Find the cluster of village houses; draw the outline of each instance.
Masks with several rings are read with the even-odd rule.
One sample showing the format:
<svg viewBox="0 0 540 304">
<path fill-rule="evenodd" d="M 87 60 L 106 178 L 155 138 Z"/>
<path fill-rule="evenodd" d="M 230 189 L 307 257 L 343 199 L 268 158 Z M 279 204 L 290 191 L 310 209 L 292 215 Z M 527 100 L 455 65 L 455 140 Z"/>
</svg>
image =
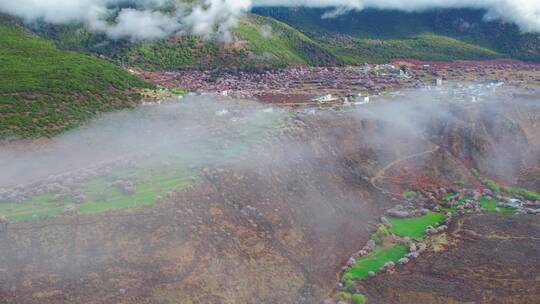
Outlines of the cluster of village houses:
<svg viewBox="0 0 540 304">
<path fill-rule="evenodd" d="M 212 71 L 179 71 L 155 73 L 151 72 L 142 73 L 142 77 L 168 88 L 182 87 L 195 94 L 211 92 L 236 98 L 257 99 L 261 96 L 273 95 L 278 99 L 289 95 L 310 96 L 309 101 L 314 104 L 344 105 L 344 106 L 368 104 L 381 95 L 400 96 L 400 90 L 412 88 L 435 91 L 434 99 L 438 98 L 448 100 L 449 96 L 453 102 L 475 103 L 488 100 L 493 94 L 499 94 L 499 88 L 506 84 L 506 80 L 499 80 L 497 71 L 502 71 L 511 67 L 524 70 L 540 69 L 538 66 L 530 66 L 526 64 L 510 62 L 483 66 L 449 66 L 442 68 L 427 64 L 413 68 L 406 65 L 389 64 L 371 65 L 367 64 L 351 67 L 312 67 L 298 66 L 256 74 L 244 72 L 224 73 L 215 78 L 211 77 Z M 509 86 L 504 88 L 506 93 L 511 93 L 515 85 L 536 80 L 525 77 L 508 81 Z M 474 78 L 480 80 L 464 80 L 464 75 L 480 75 Z"/>
<path fill-rule="evenodd" d="M 160 73 L 142 73 L 141 77 L 170 88 L 179 87 L 196 92 L 219 92 L 224 95 L 241 98 L 255 98 L 259 95 L 266 94 L 284 95 L 294 93 L 312 95 L 313 99 L 324 102 L 338 100 L 349 95 L 354 96 L 361 92 L 360 97 L 354 97 L 355 101 L 363 101 L 364 95 L 381 93 L 389 89 L 399 87 L 407 83 L 411 86 L 417 82 L 404 71 L 392 65 L 364 65 L 353 67 L 311 67 L 297 66 L 274 71 L 269 71 L 259 74 L 240 72 L 232 74 L 226 73 L 212 80 L 210 71 L 180 71 Z M 335 93 L 329 95 L 321 93 L 331 91 Z M 347 92 L 357 91 L 354 95 Z M 331 95 L 339 95 L 338 99 Z"/>
</svg>

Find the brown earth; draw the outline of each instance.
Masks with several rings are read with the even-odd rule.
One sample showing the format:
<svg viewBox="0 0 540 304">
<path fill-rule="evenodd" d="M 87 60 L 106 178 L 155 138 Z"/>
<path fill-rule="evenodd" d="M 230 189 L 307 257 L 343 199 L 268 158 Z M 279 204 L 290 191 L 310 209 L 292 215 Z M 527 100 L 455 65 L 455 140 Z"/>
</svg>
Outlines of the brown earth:
<svg viewBox="0 0 540 304">
<path fill-rule="evenodd" d="M 517 103 L 515 116 L 503 106 L 492 105 L 496 122 L 481 118 L 482 111 L 459 111 L 459 106 L 450 105 L 458 114 L 451 119 L 441 119 L 448 108 L 403 107 L 370 105 L 352 113 L 325 111 L 314 114 L 297 115 L 290 120 L 287 128 L 277 130 L 266 140 L 253 147 L 253 157 L 239 164 L 213 168 L 199 168 L 204 181 L 198 186 L 176 194 L 164 203 L 149 207 L 81 216 L 65 216 L 46 220 L 12 224 L 6 233 L 0 234 L 0 303 L 317 303 L 328 296 L 338 280 L 338 273 L 345 261 L 367 241 L 374 224 L 386 209 L 397 203 L 372 186 L 370 178 L 393 161 L 431 149 L 437 144 L 441 148 L 411 160 L 409 171 L 393 168 L 384 176 L 391 177 L 394 171 L 407 174 L 406 184 L 382 183 L 384 187 L 410 187 L 429 177 L 436 184 L 452 183 L 457 178 L 467 182 L 470 175 L 461 159 L 472 159 L 478 164 L 501 146 L 497 134 L 519 135 L 521 139 L 504 147 L 503 154 L 525 143 L 527 148 L 537 153 L 537 146 L 532 144 L 540 108 L 536 106 L 521 112 Z M 373 303 L 440 303 L 504 300 L 516 293 L 515 303 L 530 303 L 529 299 L 538 300 L 538 219 L 487 216 L 467 218 L 455 235 L 450 237 L 448 250 L 431 254 L 395 275 L 377 277 L 364 283 L 365 293 Z M 498 123 L 514 116 L 520 123 L 510 124 Z M 491 235 L 510 236 L 506 239 L 486 237 Z M 497 288 L 490 285 L 496 282 L 507 284 Z M 519 113 L 532 118 L 525 120 Z"/>
<path fill-rule="evenodd" d="M 282 165 L 260 162 L 256 169 L 246 164 L 246 168 L 201 168 L 205 181 L 196 188 L 177 194 L 166 203 L 147 208 L 109 212 L 90 216 L 62 217 L 28 223 L 12 224 L 7 233 L 0 236 L 0 302 L 8 303 L 313 303 L 325 297 L 335 284 L 340 266 L 350 253 L 368 238 L 369 222 L 377 219 L 389 201 L 372 189 L 369 182 L 361 178 L 370 167 L 361 165 L 370 152 L 361 150 L 355 143 L 356 130 L 343 130 L 342 136 L 333 136 L 341 123 L 335 120 L 333 129 L 309 127 L 310 133 L 294 135 L 314 139 L 307 147 L 311 152 L 308 157 L 301 151 L 295 154 L 289 147 L 281 146 L 266 152 L 281 160 Z"/>
<path fill-rule="evenodd" d="M 396 273 L 379 275 L 358 285 L 360 289 L 369 299 L 369 303 L 428 303 L 432 304 L 443 303 L 540 303 L 540 226 L 539 217 L 529 216 L 515 216 L 488 214 L 467 217 L 454 224 L 443 245 L 438 247 L 431 247 L 429 253 L 409 265 L 397 267 Z"/>
</svg>

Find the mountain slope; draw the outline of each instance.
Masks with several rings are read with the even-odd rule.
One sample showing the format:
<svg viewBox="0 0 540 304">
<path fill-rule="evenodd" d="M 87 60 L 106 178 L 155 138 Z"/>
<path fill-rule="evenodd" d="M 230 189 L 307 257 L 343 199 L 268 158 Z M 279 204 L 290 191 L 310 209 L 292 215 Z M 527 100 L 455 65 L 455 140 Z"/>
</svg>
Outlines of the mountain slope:
<svg viewBox="0 0 540 304">
<path fill-rule="evenodd" d="M 293 62 L 309 65 L 334 65 L 342 62 L 332 53 L 316 42 L 297 30 L 284 23 L 271 18 L 259 16 L 252 16 L 242 22 L 235 30 L 236 35 L 241 41 L 245 41 L 250 51 L 257 57 L 263 60 L 273 60 L 278 63 L 285 64 Z"/>
<path fill-rule="evenodd" d="M 249 15 L 242 19 L 233 34 L 233 41 L 226 43 L 218 41 L 208 41 L 192 35 L 175 37 L 154 41 L 147 41 L 133 42 L 122 40 L 111 40 L 101 34 L 92 33 L 79 25 L 63 26 L 42 25 L 34 29 L 39 35 L 53 40 L 59 48 L 106 56 L 119 64 L 138 67 L 149 70 L 172 69 L 204 69 L 236 66 L 247 69 L 263 66 L 281 66 L 293 63 L 312 65 L 332 65 L 341 63 L 335 56 L 317 43 L 297 30 L 283 23 L 271 18 Z"/>
<path fill-rule="evenodd" d="M 443 60 L 441 61 L 466 59 L 471 60 L 480 60 L 500 58 L 506 57 L 504 55 L 495 51 L 479 46 L 441 35 L 427 34 L 404 39 L 364 39 L 343 35 L 332 36 L 330 35 L 320 35 L 317 39 L 331 50 L 346 63 L 351 64 L 355 64 L 364 62 L 381 63 L 387 62 L 392 59 L 401 58 L 411 58 L 425 60 Z"/>
<path fill-rule="evenodd" d="M 327 10 L 310 8 L 293 8 L 268 7 L 254 9 L 253 13 L 242 19 L 233 34 L 233 41 L 224 44 L 218 41 L 209 41 L 193 36 L 181 36 L 155 41 L 132 42 L 124 40 L 111 40 L 102 34 L 91 33 L 79 25 L 60 26 L 42 25 L 34 30 L 40 35 L 53 40 L 59 48 L 104 56 L 119 64 L 137 67 L 148 70 L 205 69 L 232 67 L 249 70 L 270 66 L 282 66 L 296 63 L 314 66 L 327 65 L 355 64 L 365 62 L 381 63 L 397 58 L 409 58 L 425 60 L 476 60 L 506 58 L 540 61 L 540 39 L 538 35 L 520 33 L 516 25 L 484 20 L 484 12 L 479 10 L 453 9 L 410 13 L 388 10 L 366 10 L 359 12 L 351 12 L 335 18 L 321 18 Z"/>
<path fill-rule="evenodd" d="M 516 25 L 493 21 L 487 21 L 483 18 L 484 12 L 480 10 L 460 9 L 435 10 L 411 13 L 388 10 L 366 10 L 359 12 L 350 12 L 335 18 L 321 18 L 327 10 L 310 8 L 291 8 L 276 7 L 272 8 L 256 8 L 253 13 L 271 17 L 284 22 L 300 30 L 312 39 L 332 49 L 339 54 L 347 55 L 348 62 L 358 60 L 378 61 L 401 57 L 424 59 L 451 60 L 458 59 L 489 59 L 499 57 L 508 57 L 525 60 L 540 61 L 540 34 L 522 34 Z M 351 52 L 352 47 L 355 51 Z"/>
<path fill-rule="evenodd" d="M 108 62 L 78 53 L 58 50 L 50 42 L 33 36 L 12 22 L 0 19 L 0 91 L 0 137 L 11 136 L 38 136 L 54 134 L 75 126 L 92 117 L 97 113 L 129 106 L 140 97 L 136 94 L 130 93 L 132 88 L 150 87 L 145 82 Z"/>
</svg>

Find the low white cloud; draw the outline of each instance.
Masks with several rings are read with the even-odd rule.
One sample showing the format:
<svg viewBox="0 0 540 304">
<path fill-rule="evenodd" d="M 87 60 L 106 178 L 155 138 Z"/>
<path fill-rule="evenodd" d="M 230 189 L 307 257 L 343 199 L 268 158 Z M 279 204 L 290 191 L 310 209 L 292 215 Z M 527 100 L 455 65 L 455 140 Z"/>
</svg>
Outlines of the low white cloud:
<svg viewBox="0 0 540 304">
<path fill-rule="evenodd" d="M 20 17 L 28 22 L 41 21 L 54 24 L 83 23 L 93 30 L 103 32 L 115 39 L 126 38 L 134 40 L 147 40 L 166 37 L 178 32 L 191 32 L 206 37 L 216 37 L 223 40 L 230 39 L 230 29 L 236 25 L 240 16 L 249 10 L 251 4 L 251 0 L 202 0 L 195 4 L 188 4 L 173 0 L 22 0 L 12 1 L 2 0 L 0 4 L 0 12 Z"/>
<path fill-rule="evenodd" d="M 328 19 L 350 10 L 361 10 L 366 8 L 393 9 L 405 11 L 419 11 L 437 8 L 473 8 L 486 10 L 486 18 L 516 23 L 525 32 L 540 32 L 540 0 L 373 0 L 201 0 L 193 4 L 175 0 L 18 0 L 14 1 L 2 0 L 0 4 L 0 12 L 20 17 L 29 22 L 41 20 L 52 24 L 84 23 L 94 30 L 104 32 L 114 39 L 125 38 L 136 40 L 161 38 L 180 32 L 189 32 L 206 37 L 217 37 L 223 40 L 230 40 L 230 31 L 237 23 L 239 18 L 253 6 L 276 6 L 295 7 L 299 6 L 336 8 L 322 16 Z M 165 12 L 161 9 L 165 6 L 170 8 Z"/>
<path fill-rule="evenodd" d="M 251 6 L 251 0 L 206 0 L 204 5 L 197 6 L 193 10 L 184 20 L 185 24 L 188 24 L 192 33 L 206 37 L 213 34 L 217 34 L 220 39 L 227 41 L 231 40 L 230 33 L 230 29 L 236 25 L 240 16 L 244 13 L 248 11 Z"/>
<path fill-rule="evenodd" d="M 125 9 L 121 11 L 116 19 L 116 23 L 113 27 L 104 28 L 112 38 L 117 38 L 130 37 L 133 39 L 139 40 L 152 39 L 158 37 L 164 37 L 180 29 L 181 25 L 177 22 L 174 17 L 159 12 L 151 11 L 143 11 L 132 9 Z"/>
<path fill-rule="evenodd" d="M 483 9 L 487 11 L 486 18 L 491 19 L 498 19 L 508 22 L 516 23 L 523 32 L 540 32 L 540 0 L 253 0 L 252 6 L 284 6 L 288 7 L 295 6 L 318 7 L 336 7 L 339 9 L 326 14 L 325 18 L 334 16 L 338 13 L 350 10 L 361 10 L 366 8 L 389 9 L 394 9 L 411 12 L 439 8 L 468 8 Z"/>
</svg>

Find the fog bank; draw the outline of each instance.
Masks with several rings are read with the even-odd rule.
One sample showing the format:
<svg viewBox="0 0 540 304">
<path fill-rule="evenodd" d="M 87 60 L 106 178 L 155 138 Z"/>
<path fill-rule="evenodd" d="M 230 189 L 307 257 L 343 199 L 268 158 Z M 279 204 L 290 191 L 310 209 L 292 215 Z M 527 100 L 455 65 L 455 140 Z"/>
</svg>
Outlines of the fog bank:
<svg viewBox="0 0 540 304">
<path fill-rule="evenodd" d="M 18 0 L 18 1 L 0 1 L 0 12 L 23 18 L 27 22 L 42 21 L 55 24 L 84 23 L 92 30 L 105 33 L 112 39 L 150 40 L 167 37 L 176 34 L 192 33 L 207 38 L 215 38 L 227 41 L 231 40 L 231 30 L 237 25 L 239 18 L 253 7 L 261 6 L 310 7 L 329 8 L 329 12 L 322 17 L 332 17 L 351 10 L 362 10 L 368 8 L 401 10 L 409 12 L 445 8 L 469 8 L 486 10 L 485 18 L 489 20 L 497 19 L 517 24 L 523 32 L 540 32 L 540 1 L 522 0 L 413 0 L 409 1 L 401 0 L 293 0 L 289 1 L 279 0 L 200 0 L 192 4 L 186 1 L 164 0 L 52 0 L 45 1 Z"/>
</svg>

